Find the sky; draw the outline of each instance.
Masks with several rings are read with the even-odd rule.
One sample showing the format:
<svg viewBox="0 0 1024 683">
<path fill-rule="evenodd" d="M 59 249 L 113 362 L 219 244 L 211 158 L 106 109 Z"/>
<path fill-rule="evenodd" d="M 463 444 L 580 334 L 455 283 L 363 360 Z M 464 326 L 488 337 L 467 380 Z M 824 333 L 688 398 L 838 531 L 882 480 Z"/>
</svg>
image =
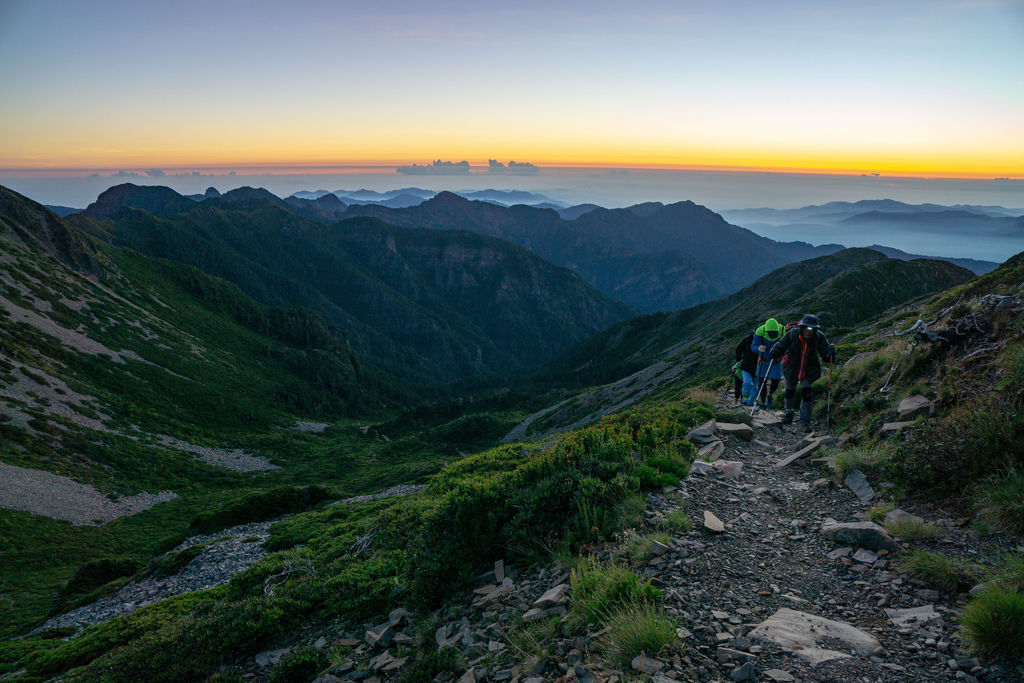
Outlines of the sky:
<svg viewBox="0 0 1024 683">
<path fill-rule="evenodd" d="M 484 0 L 419 2 L 192 2 L 0 0 L 0 174 L 30 176 L 44 171 L 253 169 L 426 162 L 434 159 L 526 161 L 543 166 L 797 170 L 958 177 L 1024 177 L 1024 0 L 721 2 L 488 2 Z"/>
</svg>

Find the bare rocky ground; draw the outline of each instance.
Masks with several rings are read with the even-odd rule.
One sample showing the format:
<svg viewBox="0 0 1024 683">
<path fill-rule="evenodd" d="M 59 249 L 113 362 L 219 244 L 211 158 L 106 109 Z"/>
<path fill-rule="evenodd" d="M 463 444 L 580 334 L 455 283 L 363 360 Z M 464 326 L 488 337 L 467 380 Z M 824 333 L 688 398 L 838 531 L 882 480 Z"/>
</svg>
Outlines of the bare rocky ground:
<svg viewBox="0 0 1024 683">
<path fill-rule="evenodd" d="M 17 467 L 0 462 L 0 507 L 24 511 L 70 522 L 76 525 L 102 525 L 123 516 L 135 514 L 162 502 L 168 501 L 178 497 L 176 493 L 169 491 L 139 494 L 113 499 L 92 486 L 41 470 Z"/>
<path fill-rule="evenodd" d="M 571 598 L 568 571 L 556 565 L 529 569 L 520 574 L 499 564 L 476 588 L 431 616 L 429 625 L 399 608 L 385 622 L 357 627 L 310 628 L 279 648 L 261 653 L 249 663 L 244 677 L 262 681 L 284 654 L 306 644 L 331 653 L 336 665 L 317 681 L 360 680 L 372 683 L 400 676 L 410 664 L 408 656 L 416 634 L 432 630 L 437 645 L 458 648 L 468 665 L 461 675 L 440 674 L 436 681 L 578 681 L 671 680 L 700 681 L 1021 681 L 1022 663 L 981 661 L 965 650 L 958 634 L 958 615 L 968 595 L 940 593 L 906 577 L 894 563 L 898 552 L 915 546 L 969 558 L 992 557 L 1000 540 L 979 538 L 951 512 L 917 507 L 911 511 L 942 529 L 937 539 L 904 543 L 880 530 L 844 532 L 843 523 L 865 522 L 868 507 L 847 485 L 834 482 L 812 453 L 779 467 L 806 443 L 803 431 L 767 416 L 754 426 L 751 442 L 730 434 L 706 451 L 720 456 L 716 464 L 695 467 L 688 481 L 649 496 L 646 513 L 651 531 L 670 510 L 683 509 L 694 522 L 694 530 L 677 533 L 637 569 L 663 591 L 665 608 L 677 619 L 677 640 L 659 653 L 650 653 L 627 664 L 612 662 L 602 653 L 607 633 L 594 628 L 582 635 L 524 646 L 521 627 L 565 614 Z M 621 555 L 622 543 L 592 549 L 600 561 Z M 859 544 L 833 540 L 829 535 L 859 539 Z M 538 659 L 537 652 L 546 646 L 548 655 Z"/>
</svg>

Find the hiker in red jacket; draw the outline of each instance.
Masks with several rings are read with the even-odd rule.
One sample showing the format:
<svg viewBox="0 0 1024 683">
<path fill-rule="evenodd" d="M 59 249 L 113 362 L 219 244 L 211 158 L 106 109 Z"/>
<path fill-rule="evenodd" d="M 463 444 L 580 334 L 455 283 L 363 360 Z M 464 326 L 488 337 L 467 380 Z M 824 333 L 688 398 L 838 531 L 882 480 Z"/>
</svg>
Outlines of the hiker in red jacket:
<svg viewBox="0 0 1024 683">
<path fill-rule="evenodd" d="M 783 370 L 786 385 L 785 392 L 785 404 L 786 412 L 782 422 L 789 424 L 793 422 L 795 411 L 794 405 L 797 386 L 801 389 L 800 419 L 805 431 L 811 431 L 811 423 L 814 397 L 813 383 L 822 376 L 822 361 L 833 363 L 837 351 L 820 330 L 820 324 L 816 315 L 806 314 L 801 320 L 799 326 L 786 333 L 781 340 L 772 347 L 771 352 L 772 357 L 777 359 L 785 355 L 787 360 Z"/>
</svg>

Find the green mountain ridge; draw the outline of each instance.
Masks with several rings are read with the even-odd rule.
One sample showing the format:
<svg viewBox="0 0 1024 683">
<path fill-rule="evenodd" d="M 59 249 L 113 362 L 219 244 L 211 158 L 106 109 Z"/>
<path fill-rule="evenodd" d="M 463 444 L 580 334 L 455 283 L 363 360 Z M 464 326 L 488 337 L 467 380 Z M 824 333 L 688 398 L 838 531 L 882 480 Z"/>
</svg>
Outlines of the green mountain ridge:
<svg viewBox="0 0 1024 683">
<path fill-rule="evenodd" d="M 190 206 L 188 211 L 157 216 L 134 208 L 122 208 L 105 219 L 69 216 L 73 224 L 96 236 L 152 256 L 180 261 L 232 282 L 267 306 L 308 308 L 321 314 L 348 347 L 377 372 L 412 384 L 442 387 L 536 366 L 587 335 L 633 315 L 633 309 L 594 290 L 581 279 L 513 245 L 469 232 L 392 228 L 372 219 L 351 219 L 331 226 L 296 214 L 267 192 L 248 188 L 233 202 L 228 194 Z M 375 245 L 392 256 L 368 259 L 365 236 L 389 234 Z M 514 302 L 524 304 L 506 319 L 495 314 Z M 457 259 L 461 278 L 452 277 L 450 259 Z M 430 249 L 415 250 L 416 244 L 433 244 Z M 349 250 L 360 252 L 359 260 Z"/>
</svg>

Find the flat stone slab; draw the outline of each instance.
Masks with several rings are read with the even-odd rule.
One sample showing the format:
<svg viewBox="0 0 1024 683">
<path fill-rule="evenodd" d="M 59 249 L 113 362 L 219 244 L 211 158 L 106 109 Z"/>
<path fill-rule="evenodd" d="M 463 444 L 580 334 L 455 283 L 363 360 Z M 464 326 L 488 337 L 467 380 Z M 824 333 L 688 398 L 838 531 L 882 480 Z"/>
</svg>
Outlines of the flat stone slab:
<svg viewBox="0 0 1024 683">
<path fill-rule="evenodd" d="M 774 415 L 759 413 L 754 416 L 754 420 L 755 426 L 759 426 L 763 427 L 774 426 L 782 424 L 782 419 Z"/>
<path fill-rule="evenodd" d="M 782 468 L 817 451 L 825 444 L 828 439 L 824 438 L 815 439 L 801 449 L 776 464 L 776 468 Z"/>
<path fill-rule="evenodd" d="M 719 459 L 724 452 L 725 446 L 723 441 L 718 440 L 713 442 L 712 442 L 700 449 L 698 453 L 699 458 L 708 462 L 713 462 Z"/>
<path fill-rule="evenodd" d="M 744 423 L 717 423 L 717 431 L 724 436 L 732 435 L 748 442 L 752 441 L 754 437 L 754 431 L 752 427 Z"/>
<path fill-rule="evenodd" d="M 867 548 L 876 551 L 883 549 L 891 551 L 897 550 L 898 546 L 895 541 L 884 528 L 872 522 L 854 522 L 840 523 L 832 519 L 828 519 L 822 524 L 821 533 L 834 542 Z"/>
<path fill-rule="evenodd" d="M 901 401 L 897 409 L 898 416 L 903 420 L 908 420 L 929 412 L 933 404 L 932 402 L 921 395 L 914 395 L 905 398 Z"/>
<path fill-rule="evenodd" d="M 897 422 L 893 422 L 885 423 L 880 430 L 880 434 L 890 434 L 899 432 L 906 428 L 914 425 L 915 421 L 901 421 Z"/>
<path fill-rule="evenodd" d="M 567 600 L 570 589 L 570 584 L 560 584 L 547 591 L 532 604 L 535 607 L 543 609 L 557 605 L 564 604 Z"/>
<path fill-rule="evenodd" d="M 713 474 L 717 472 L 713 464 L 702 460 L 694 460 L 690 467 L 690 477 L 696 474 L 705 475 Z"/>
<path fill-rule="evenodd" d="M 933 622 L 942 620 L 942 616 L 934 610 L 934 605 L 930 604 L 913 608 L 901 609 L 886 609 L 885 612 L 888 618 L 898 627 L 920 627 Z"/>
<path fill-rule="evenodd" d="M 879 556 L 874 552 L 860 547 L 853 555 L 853 560 L 865 564 L 872 564 L 878 560 Z"/>
<path fill-rule="evenodd" d="M 830 660 L 850 657 L 849 650 L 865 657 L 883 656 L 886 652 L 877 639 L 849 624 L 781 607 L 772 617 L 760 623 L 748 636 L 752 639 L 774 643 L 786 651 L 814 666 Z M 845 652 L 830 648 L 841 647 Z"/>
<path fill-rule="evenodd" d="M 725 531 L 724 523 L 716 516 L 712 512 L 705 510 L 703 514 L 704 519 L 703 520 L 704 527 L 713 532 L 717 533 L 721 533 Z"/>
<path fill-rule="evenodd" d="M 855 469 L 848 473 L 844 481 L 846 484 L 862 502 L 868 502 L 875 498 L 875 492 L 869 484 L 866 476 L 862 470 Z"/>
<path fill-rule="evenodd" d="M 735 480 L 739 478 L 742 472 L 743 466 L 742 462 L 718 460 L 712 464 L 712 465 L 721 475 Z"/>
</svg>

